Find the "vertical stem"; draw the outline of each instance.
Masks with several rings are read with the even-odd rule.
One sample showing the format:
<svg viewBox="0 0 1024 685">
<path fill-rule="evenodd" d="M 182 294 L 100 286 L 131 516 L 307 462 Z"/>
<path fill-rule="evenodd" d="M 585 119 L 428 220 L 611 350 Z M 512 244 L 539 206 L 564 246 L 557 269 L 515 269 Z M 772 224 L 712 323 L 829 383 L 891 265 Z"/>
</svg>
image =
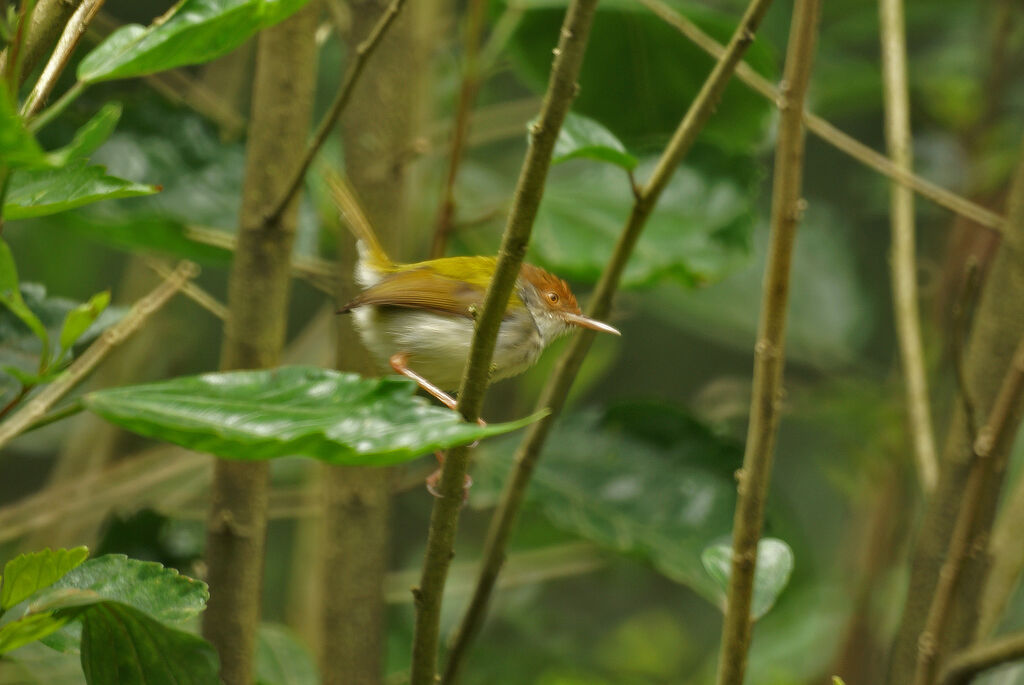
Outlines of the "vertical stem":
<svg viewBox="0 0 1024 685">
<path fill-rule="evenodd" d="M 742 469 L 738 473 L 738 496 L 732 538 L 733 549 L 718 675 L 718 685 L 741 685 L 745 673 L 752 626 L 751 605 L 758 544 L 763 522 L 764 507 L 769 485 L 782 389 L 786 320 L 791 262 L 797 227 L 806 203 L 801 197 L 804 145 L 803 110 L 814 55 L 820 0 L 797 0 L 794 7 L 781 92 L 783 96 L 774 171 L 770 243 L 764 280 L 758 338 L 755 348 L 753 387 L 748 433 Z"/>
<path fill-rule="evenodd" d="M 937 479 L 938 467 L 928 392 L 918 306 L 914 203 L 913 191 L 893 181 L 890 186 L 892 246 L 891 262 L 894 307 L 899 351 L 905 386 L 910 432 L 919 479 L 925 493 L 934 490 Z M 903 0 L 879 0 L 885 109 L 885 129 L 888 152 L 894 163 L 910 172 L 913 165 Z"/>
<path fill-rule="evenodd" d="M 556 49 L 548 87 L 537 122 L 531 127 L 529 146 L 517 184 L 514 200 L 504 233 L 495 272 L 486 294 L 484 304 L 477 321 L 466 370 L 460 387 L 458 409 L 469 422 L 478 418 L 487 384 L 489 370 L 500 323 L 521 267 L 542 195 L 557 136 L 578 87 L 577 81 L 598 0 L 573 0 L 568 7 Z M 433 506 L 420 587 L 414 590 L 416 617 L 413 647 L 411 685 L 433 685 L 435 681 L 442 595 L 453 553 L 454 541 L 463 496 L 464 478 L 468 470 L 469 447 L 449 450 L 442 472 L 439 490 L 441 494 Z"/>
<path fill-rule="evenodd" d="M 308 133 L 315 79 L 315 32 L 320 3 L 314 2 L 284 22 L 259 34 L 238 244 L 229 281 L 229 308 L 221 356 L 221 369 L 268 368 L 277 364 L 284 340 L 290 277 L 290 258 L 299 204 L 294 199 L 276 223 L 264 222 L 269 203 L 282 194 L 284 174 L 298 164 Z M 213 643 L 220 654 L 222 680 L 228 685 L 249 685 L 252 681 L 252 658 L 260 610 L 267 493 L 267 463 L 217 461 L 212 488 L 206 555 L 211 598 L 203 622 L 203 635 Z"/>
</svg>

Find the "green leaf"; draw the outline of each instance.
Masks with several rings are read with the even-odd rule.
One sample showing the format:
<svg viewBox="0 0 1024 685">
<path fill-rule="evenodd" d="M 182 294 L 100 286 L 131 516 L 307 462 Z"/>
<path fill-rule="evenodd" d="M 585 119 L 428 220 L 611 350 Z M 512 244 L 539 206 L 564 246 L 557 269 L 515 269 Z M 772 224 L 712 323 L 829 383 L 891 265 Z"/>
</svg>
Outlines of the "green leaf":
<svg viewBox="0 0 1024 685">
<path fill-rule="evenodd" d="M 703 285 L 719 279 L 746 262 L 755 219 L 752 193 L 728 179 L 716 179 L 683 165 L 676 172 L 663 193 L 625 269 L 622 283 L 628 287 L 647 286 L 669 277 L 689 286 Z M 564 277 L 591 282 L 595 282 L 604 269 L 628 217 L 634 198 L 629 182 L 619 169 L 606 165 L 587 165 L 553 170 L 538 213 L 531 247 L 538 262 Z"/>
<path fill-rule="evenodd" d="M 285 626 L 271 623 L 262 623 L 259 628 L 256 655 L 256 685 L 316 685 L 321 682 L 317 667 L 311 654 L 296 633 Z"/>
<path fill-rule="evenodd" d="M 87 559 L 88 549 L 82 546 L 71 549 L 44 550 L 19 556 L 10 561 L 4 566 L 2 592 L 0 596 L 0 607 L 5 611 L 39 591 L 50 586 Z"/>
<path fill-rule="evenodd" d="M 66 625 L 74 617 L 70 614 L 62 615 L 57 615 L 51 612 L 30 614 L 0 627 L 0 654 L 4 654 L 47 637 Z"/>
<path fill-rule="evenodd" d="M 756 567 L 751 612 L 752 619 L 757 620 L 767 613 L 788 583 L 794 564 L 794 558 L 792 550 L 784 541 L 773 538 L 764 538 L 758 541 Z M 719 587 L 720 606 L 724 608 L 731 571 L 732 548 L 730 544 L 716 544 L 705 549 L 701 557 L 704 567 Z"/>
<path fill-rule="evenodd" d="M 60 335 L 61 356 L 63 356 L 92 325 L 106 309 L 110 301 L 110 291 L 104 291 L 93 296 L 89 301 L 74 308 L 67 314 L 62 327 Z"/>
<path fill-rule="evenodd" d="M 639 159 L 628 153 L 622 142 L 603 126 L 592 119 L 578 114 L 570 113 L 565 119 L 556 141 L 552 162 L 554 164 L 576 158 L 587 158 L 608 163 L 631 171 L 637 166 Z"/>
<path fill-rule="evenodd" d="M 153 194 L 160 191 L 159 187 L 137 183 L 108 175 L 103 166 L 89 165 L 85 159 L 75 159 L 60 169 L 28 170 L 15 172 L 11 175 L 10 184 L 3 210 L 6 219 L 21 219 L 52 214 L 104 200 Z"/>
<path fill-rule="evenodd" d="M 14 100 L 7 89 L 6 84 L 1 84 L 0 89 L 0 167 L 17 168 L 39 166 L 45 166 L 47 162 L 45 154 L 39 144 L 32 135 L 25 127 Z"/>
<path fill-rule="evenodd" d="M 48 365 L 50 350 L 49 335 L 46 328 L 37 316 L 28 306 L 22 296 L 15 263 L 10 249 L 6 242 L 0 239 L 0 302 L 13 314 L 30 329 L 41 344 L 40 359 L 38 367 L 40 371 L 45 369 Z"/>
<path fill-rule="evenodd" d="M 117 30 L 79 62 L 77 74 L 80 80 L 90 83 L 149 74 L 182 66 L 210 61 L 233 50 L 259 31 L 280 21 L 304 6 L 308 0 L 182 0 L 168 13 L 147 27 L 128 25 Z"/>
<path fill-rule="evenodd" d="M 661 147 L 677 126 L 714 66 L 714 60 L 684 37 L 678 31 L 634 2 L 612 0 L 600 3 L 592 27 L 585 60 L 579 78 L 580 92 L 573 105 L 574 110 L 603 124 L 631 150 L 644 150 Z M 514 67 L 528 85 L 541 93 L 546 86 L 552 59 L 567 1 L 509 1 L 526 9 L 509 45 Z M 747 153 L 767 137 L 772 108 L 769 102 L 742 84 L 730 82 L 717 109 L 701 133 L 702 140 L 726 151 Z M 739 15 L 730 15 L 693 3 L 672 2 L 672 6 L 721 43 L 727 42 L 737 23 Z M 757 38 L 744 58 L 760 74 L 775 81 L 775 60 L 765 43 Z"/>
<path fill-rule="evenodd" d="M 110 421 L 140 434 L 230 459 L 266 459 L 299 454 L 335 464 L 358 465 L 388 465 L 407 461 L 421 454 L 515 430 L 541 418 L 540 413 L 518 421 L 482 427 L 461 421 L 459 415 L 414 396 L 416 384 L 400 378 L 365 379 L 356 375 L 301 365 L 270 370 L 217 373 L 177 378 L 165 382 L 97 391 L 84 396 L 85 406 Z"/>
<path fill-rule="evenodd" d="M 663 574 L 688 586 L 711 601 L 717 601 L 718 585 L 706 574 L 700 558 L 705 547 L 730 533 L 735 503 L 735 487 L 731 472 L 741 464 L 741 446 L 720 438 L 704 427 L 683 432 L 670 444 L 638 440 L 633 429 L 625 429 L 625 414 L 602 418 L 590 412 L 563 418 L 553 430 L 544 454 L 537 465 L 529 492 L 530 501 L 537 504 L 554 525 L 614 550 L 647 559 Z M 515 442 L 504 440 L 484 444 L 478 451 L 471 502 L 481 505 L 492 505 L 507 478 Z M 711 468 L 704 463 L 704 456 L 715 454 L 720 463 Z"/>
<path fill-rule="evenodd" d="M 96 115 L 77 130 L 73 139 L 69 144 L 48 154 L 49 160 L 53 166 L 63 166 L 75 159 L 86 158 L 106 141 L 112 134 L 122 114 L 122 106 L 118 103 L 107 103 Z"/>
<path fill-rule="evenodd" d="M 103 602 L 88 609 L 82 616 L 81 663 L 87 683 L 98 685 L 153 685 L 159 683 L 182 685 L 215 685 L 219 683 L 219 662 L 213 646 L 199 637 L 164 625 L 138 609 L 116 602 Z"/>
</svg>

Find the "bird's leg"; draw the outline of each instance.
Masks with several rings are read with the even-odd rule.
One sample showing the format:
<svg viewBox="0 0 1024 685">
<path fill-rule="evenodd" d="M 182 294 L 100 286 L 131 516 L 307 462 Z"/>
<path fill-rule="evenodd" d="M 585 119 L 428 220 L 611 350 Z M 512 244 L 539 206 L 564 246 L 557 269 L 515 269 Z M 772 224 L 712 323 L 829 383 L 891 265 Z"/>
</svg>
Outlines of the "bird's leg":
<svg viewBox="0 0 1024 685">
<path fill-rule="evenodd" d="M 429 493 L 438 498 L 443 497 L 438 487 L 440 483 L 444 461 L 444 456 L 442 451 L 436 451 L 435 456 L 440 467 L 426 478 L 426 487 Z M 473 481 L 469 474 L 465 474 L 463 497 L 463 502 L 468 501 L 468 493 Z"/>
</svg>

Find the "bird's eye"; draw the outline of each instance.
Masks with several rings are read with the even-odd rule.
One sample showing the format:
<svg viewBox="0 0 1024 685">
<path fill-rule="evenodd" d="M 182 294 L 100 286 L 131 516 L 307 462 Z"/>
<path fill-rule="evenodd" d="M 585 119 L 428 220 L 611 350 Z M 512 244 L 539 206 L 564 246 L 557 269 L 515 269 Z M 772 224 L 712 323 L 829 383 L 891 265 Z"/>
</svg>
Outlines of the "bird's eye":
<svg viewBox="0 0 1024 685">
<path fill-rule="evenodd" d="M 546 293 L 546 295 L 548 300 L 553 304 L 557 304 L 559 300 L 559 296 L 555 291 L 550 291 Z"/>
</svg>

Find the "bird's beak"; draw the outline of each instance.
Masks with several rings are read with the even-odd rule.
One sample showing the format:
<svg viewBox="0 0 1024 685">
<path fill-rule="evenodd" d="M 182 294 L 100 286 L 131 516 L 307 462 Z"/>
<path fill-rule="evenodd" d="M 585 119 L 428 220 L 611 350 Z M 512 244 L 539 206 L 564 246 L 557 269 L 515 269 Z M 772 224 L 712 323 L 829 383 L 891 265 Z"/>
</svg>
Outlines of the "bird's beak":
<svg viewBox="0 0 1024 685">
<path fill-rule="evenodd" d="M 621 333 L 615 328 L 605 323 L 579 314 L 563 313 L 563 318 L 569 323 L 578 326 L 619 336 Z"/>
</svg>

